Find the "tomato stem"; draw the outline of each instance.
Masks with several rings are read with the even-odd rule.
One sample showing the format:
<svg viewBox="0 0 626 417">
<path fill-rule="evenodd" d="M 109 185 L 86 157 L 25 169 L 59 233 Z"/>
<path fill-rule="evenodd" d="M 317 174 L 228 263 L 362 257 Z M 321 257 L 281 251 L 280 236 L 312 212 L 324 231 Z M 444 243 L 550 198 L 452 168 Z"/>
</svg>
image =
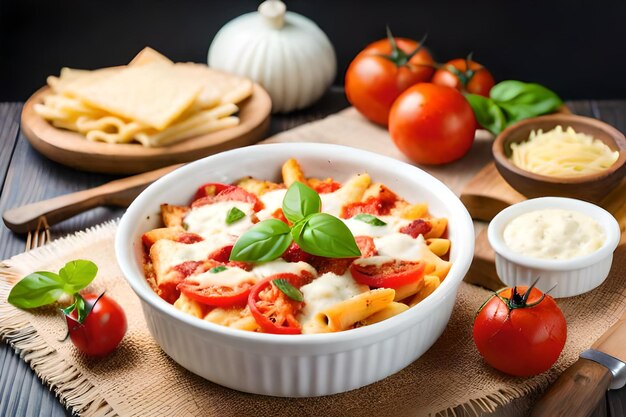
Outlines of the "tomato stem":
<svg viewBox="0 0 626 417">
<path fill-rule="evenodd" d="M 526 308 L 535 306 L 539 304 L 545 297 L 545 293 L 541 296 L 539 300 L 533 303 L 528 304 L 528 300 L 533 288 L 534 288 L 541 277 L 537 277 L 536 279 L 526 291 L 522 296 L 517 291 L 517 286 L 513 287 L 512 296 L 508 301 L 508 305 L 509 309 L 522 308 Z"/>
<path fill-rule="evenodd" d="M 398 68 L 404 66 L 409 66 L 410 61 L 423 47 L 424 42 L 427 38 L 427 34 L 424 35 L 420 41 L 415 49 L 409 53 L 407 53 L 398 47 L 397 43 L 388 25 L 386 28 L 387 38 L 390 44 L 391 48 L 391 52 L 389 55 L 381 54 L 377 55 L 388 60 L 394 63 Z"/>
</svg>

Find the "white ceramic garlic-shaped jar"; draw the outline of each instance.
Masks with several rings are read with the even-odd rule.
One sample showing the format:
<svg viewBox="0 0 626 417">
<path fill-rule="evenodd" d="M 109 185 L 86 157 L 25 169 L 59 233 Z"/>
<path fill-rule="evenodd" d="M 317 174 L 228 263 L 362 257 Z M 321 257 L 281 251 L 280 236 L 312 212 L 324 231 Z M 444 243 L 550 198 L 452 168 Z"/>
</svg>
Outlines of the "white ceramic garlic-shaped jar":
<svg viewBox="0 0 626 417">
<path fill-rule="evenodd" d="M 227 23 L 216 35 L 209 49 L 208 56 L 208 65 L 212 67 L 250 78 L 265 88 L 271 97 L 274 113 L 285 112 L 306 107 L 321 97 L 334 80 L 336 72 L 336 60 L 334 50 L 329 40 L 322 30 L 311 20 L 297 13 L 287 12 L 285 4 L 278 0 L 266 0 L 259 6 L 258 11 L 242 15 Z"/>
</svg>

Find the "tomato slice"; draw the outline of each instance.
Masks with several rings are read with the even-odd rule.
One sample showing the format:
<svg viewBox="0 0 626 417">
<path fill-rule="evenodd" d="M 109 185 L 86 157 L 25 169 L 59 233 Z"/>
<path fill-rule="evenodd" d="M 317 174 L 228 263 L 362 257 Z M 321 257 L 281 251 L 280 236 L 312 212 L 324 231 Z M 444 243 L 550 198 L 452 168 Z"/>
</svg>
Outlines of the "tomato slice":
<svg viewBox="0 0 626 417">
<path fill-rule="evenodd" d="M 229 184 L 217 183 L 206 183 L 198 188 L 194 196 L 192 202 L 202 198 L 209 196 L 214 196 L 223 191 L 227 189 L 235 186 Z"/>
<path fill-rule="evenodd" d="M 351 218 L 358 214 L 362 213 L 376 215 L 388 215 L 393 207 L 396 206 L 397 198 L 394 194 L 393 196 L 377 197 L 369 197 L 366 201 L 353 203 L 347 205 L 343 207 L 339 217 L 346 219 Z"/>
<path fill-rule="evenodd" d="M 249 293 L 248 300 L 248 305 L 251 312 L 256 321 L 264 332 L 275 334 L 301 334 L 301 328 L 300 324 L 295 317 L 297 313 L 302 307 L 303 303 L 292 300 L 274 285 L 272 281 L 276 279 L 284 279 L 298 288 L 302 278 L 295 274 L 289 273 L 280 273 L 268 277 L 256 284 Z"/>
<path fill-rule="evenodd" d="M 358 247 L 361 252 L 361 257 L 364 258 L 374 256 L 378 253 L 373 238 L 369 236 L 355 236 L 355 241 Z"/>
<path fill-rule="evenodd" d="M 253 205 L 253 209 L 256 211 L 262 210 L 264 206 L 262 202 L 257 197 L 257 196 L 237 186 L 220 184 L 209 184 L 202 187 L 208 187 L 215 190 L 217 192 L 212 195 L 206 195 L 199 198 L 195 198 L 191 205 L 192 208 L 224 201 L 239 201 L 249 203 Z M 196 194 L 196 196 L 203 194 L 199 191 Z"/>
<path fill-rule="evenodd" d="M 186 278 L 178 284 L 177 289 L 190 298 L 201 303 L 211 306 L 220 307 L 242 306 L 246 304 L 250 291 L 255 283 L 251 281 L 242 282 L 234 287 L 217 285 L 207 282 L 200 282 L 197 275 L 193 275 Z"/>
<path fill-rule="evenodd" d="M 413 262 L 397 260 L 393 260 L 380 264 L 371 264 L 359 263 L 359 259 L 350 266 L 350 271 L 353 277 L 358 283 L 367 285 L 376 288 L 397 288 L 417 281 L 423 278 L 425 263 L 422 261 Z"/>
</svg>

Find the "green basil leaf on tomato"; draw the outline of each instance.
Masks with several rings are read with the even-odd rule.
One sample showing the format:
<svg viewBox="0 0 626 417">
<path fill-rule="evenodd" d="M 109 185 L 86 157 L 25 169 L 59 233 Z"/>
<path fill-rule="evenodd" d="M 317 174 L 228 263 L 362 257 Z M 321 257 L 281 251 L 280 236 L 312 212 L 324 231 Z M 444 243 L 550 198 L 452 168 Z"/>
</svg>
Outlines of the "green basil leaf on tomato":
<svg viewBox="0 0 626 417">
<path fill-rule="evenodd" d="M 302 307 L 302 303 L 289 299 L 273 282 L 277 280 L 283 280 L 292 283 L 294 283 L 300 280 L 300 276 L 290 273 L 280 273 L 268 277 L 258 282 L 250 291 L 248 298 L 248 306 L 252 315 L 261 328 L 263 332 L 275 334 L 297 334 L 301 333 L 301 327 L 296 318 L 297 314 Z"/>
<path fill-rule="evenodd" d="M 374 226 L 383 226 L 387 225 L 387 223 L 374 216 L 370 214 L 362 213 L 355 215 L 354 218 L 355 219 L 371 225 Z"/>
<path fill-rule="evenodd" d="M 343 221 L 327 213 L 318 213 L 311 216 L 303 222 L 294 227 L 292 235 L 297 244 L 306 252 L 313 255 L 335 258 L 341 258 L 360 257 L 361 253 L 350 230 Z"/>
<path fill-rule="evenodd" d="M 507 126 L 507 121 L 502 109 L 498 106 L 494 100 L 475 94 L 466 94 L 465 97 L 472 108 L 477 121 L 481 126 L 495 135 L 499 134 Z"/>
<path fill-rule="evenodd" d="M 300 182 L 294 182 L 287 191 L 283 200 L 282 209 L 285 216 L 290 222 L 294 223 L 303 219 L 310 215 L 321 212 L 321 198 L 313 189 Z"/>
<path fill-rule="evenodd" d="M 241 261 L 249 261 L 264 262 L 273 260 L 279 257 L 288 248 L 292 241 L 289 226 L 280 220 L 274 219 L 268 219 L 256 224 L 245 233 L 239 237 L 234 246 L 230 255 L 230 260 Z"/>
<path fill-rule="evenodd" d="M 226 218 L 226 224 L 230 225 L 245 217 L 245 213 L 236 207 L 232 207 L 227 213 Z"/>
<path fill-rule="evenodd" d="M 91 261 L 87 260 L 75 260 L 67 263 L 64 267 L 59 270 L 59 275 L 65 284 L 65 292 L 70 293 L 74 293 L 79 291 L 89 285 L 96 276 L 98 269 L 97 265 Z"/>
<path fill-rule="evenodd" d="M 288 297 L 293 300 L 301 303 L 304 299 L 302 292 L 295 287 L 286 280 L 284 279 L 276 279 L 272 281 L 276 287 Z"/>
<path fill-rule="evenodd" d="M 20 280 L 11 290 L 8 297 L 8 302 L 13 305 L 19 308 L 34 308 L 53 303 L 64 293 L 65 281 L 57 274 L 45 271 L 39 271 L 31 274 Z"/>
<path fill-rule="evenodd" d="M 227 267 L 223 265 L 219 265 L 219 266 L 214 267 L 209 270 L 208 272 L 211 273 L 217 273 L 225 271 L 227 268 Z"/>
</svg>

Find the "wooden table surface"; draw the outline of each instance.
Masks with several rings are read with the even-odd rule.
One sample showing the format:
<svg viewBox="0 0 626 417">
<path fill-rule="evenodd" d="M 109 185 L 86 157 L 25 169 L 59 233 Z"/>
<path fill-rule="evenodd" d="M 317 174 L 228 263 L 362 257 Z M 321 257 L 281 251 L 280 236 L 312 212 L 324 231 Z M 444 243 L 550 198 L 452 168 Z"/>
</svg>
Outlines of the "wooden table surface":
<svg viewBox="0 0 626 417">
<path fill-rule="evenodd" d="M 51 161 L 40 155 L 31 147 L 20 132 L 19 122 L 22 103 L 0 103 L 0 178 L 1 184 L 0 211 L 60 195 L 93 187 L 117 178 L 109 175 L 86 173 L 70 169 Z M 0 348 L 0 416 L 61 416 L 72 415 L 59 402 L 52 393 L 8 345 L 1 343 Z M 317 104 L 307 110 L 285 115 L 274 116 L 268 135 L 289 129 L 303 123 L 321 118 L 348 106 L 341 89 L 334 89 Z M 626 101 L 587 101 L 568 102 L 573 113 L 600 118 L 626 133 Z M 122 216 L 124 209 L 100 207 L 53 226 L 51 230 L 53 239 Z M 600 405 L 594 416 L 626 417 L 626 388 L 607 393 L 606 402 Z M 0 259 L 5 259 L 23 251 L 25 246 L 25 236 L 15 235 L 3 226 L 0 235 Z"/>
</svg>

